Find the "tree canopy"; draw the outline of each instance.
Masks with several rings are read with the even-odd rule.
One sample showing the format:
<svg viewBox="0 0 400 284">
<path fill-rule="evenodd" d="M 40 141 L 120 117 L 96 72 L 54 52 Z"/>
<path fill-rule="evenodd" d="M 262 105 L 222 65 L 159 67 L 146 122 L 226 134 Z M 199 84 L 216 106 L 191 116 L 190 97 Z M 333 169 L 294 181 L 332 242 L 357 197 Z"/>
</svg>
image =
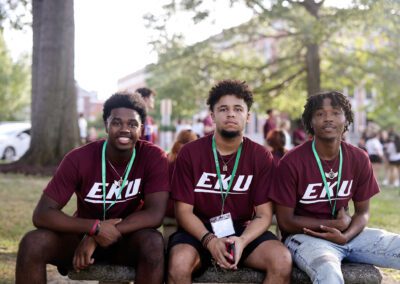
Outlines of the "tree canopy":
<svg viewBox="0 0 400 284">
<path fill-rule="evenodd" d="M 167 29 L 168 20 L 180 13 L 190 13 L 194 22 L 201 22 L 214 16 L 209 4 L 213 1 L 201 0 L 170 1 L 164 8 L 165 15 L 147 15 L 149 26 L 159 32 L 152 44 L 159 54 L 159 63 L 149 69 L 152 73 L 148 83 L 155 88 L 161 88 L 165 95 L 174 99 L 179 109 L 192 109 L 197 100 L 205 97 L 207 91 L 215 80 L 228 77 L 246 80 L 253 88 L 260 107 L 265 108 L 269 105 L 277 106 L 295 116 L 300 114 L 305 97 L 321 90 L 332 89 L 342 90 L 347 89 L 351 95 L 356 88 L 364 87 L 368 92 L 377 93 L 370 111 L 370 116 L 384 119 L 383 124 L 395 120 L 386 117 L 398 113 L 400 99 L 397 93 L 399 86 L 399 25 L 400 5 L 398 1 L 391 0 L 367 1 L 353 1 L 351 5 L 343 8 L 326 6 L 325 1 L 305 0 L 300 1 L 288 0 L 263 1 L 257 0 L 230 0 L 232 6 L 240 2 L 253 11 L 254 17 L 246 23 L 228 30 L 203 42 L 190 46 L 185 45 L 181 34 L 170 34 Z"/>
<path fill-rule="evenodd" d="M 2 31 L 0 29 L 0 121 L 25 120 L 30 116 L 28 111 L 30 100 L 30 73 L 28 61 L 28 57 L 24 56 L 14 62 L 11 57 L 4 40 Z"/>
</svg>

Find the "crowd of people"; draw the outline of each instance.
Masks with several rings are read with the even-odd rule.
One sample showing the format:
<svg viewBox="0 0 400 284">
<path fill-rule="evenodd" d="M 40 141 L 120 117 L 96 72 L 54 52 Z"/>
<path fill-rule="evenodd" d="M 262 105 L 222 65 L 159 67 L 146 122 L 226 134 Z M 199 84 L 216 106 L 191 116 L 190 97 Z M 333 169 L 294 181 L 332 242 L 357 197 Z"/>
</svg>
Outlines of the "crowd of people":
<svg viewBox="0 0 400 284">
<path fill-rule="evenodd" d="M 213 264 L 229 271 L 245 266 L 266 272 L 263 283 L 290 283 L 293 262 L 308 275 L 313 283 L 344 283 L 340 262 L 347 261 L 400 269 L 400 235 L 367 226 L 370 213 L 369 202 L 380 190 L 373 171 L 372 160 L 363 150 L 343 141 L 343 135 L 354 120 L 349 100 L 342 94 L 335 91 L 321 93 L 308 97 L 302 116 L 302 124 L 290 136 L 288 124 L 274 120 L 274 111 L 270 112 L 268 125 L 265 137 L 268 147 L 254 142 L 244 135 L 253 102 L 253 93 L 245 82 L 234 80 L 223 80 L 214 85 L 209 92 L 207 102 L 210 113 L 207 124 L 213 126 L 208 135 L 200 137 L 191 129 L 181 129 L 169 154 L 153 143 L 147 113 L 154 101 L 154 93 L 146 98 L 140 93 L 115 93 L 104 103 L 103 118 L 107 137 L 87 144 L 68 153 L 44 190 L 33 214 L 33 223 L 37 228 L 23 236 L 19 246 L 16 269 L 16 283 L 46 283 L 46 264 L 54 264 L 63 275 L 70 269 L 83 270 L 95 263 L 123 264 L 135 267 L 135 283 L 190 283 L 193 275 L 199 274 Z M 163 237 L 157 229 L 162 223 L 165 216 L 176 218 L 178 229 L 169 239 L 166 253 Z M 77 211 L 73 217 L 61 211 L 75 193 L 77 197 Z M 282 240 L 268 230 L 271 224 L 274 213 L 282 233 Z M 299 145 L 288 151 L 286 141 L 291 140 Z M 354 212 L 349 212 L 349 202 L 353 202 Z"/>
</svg>

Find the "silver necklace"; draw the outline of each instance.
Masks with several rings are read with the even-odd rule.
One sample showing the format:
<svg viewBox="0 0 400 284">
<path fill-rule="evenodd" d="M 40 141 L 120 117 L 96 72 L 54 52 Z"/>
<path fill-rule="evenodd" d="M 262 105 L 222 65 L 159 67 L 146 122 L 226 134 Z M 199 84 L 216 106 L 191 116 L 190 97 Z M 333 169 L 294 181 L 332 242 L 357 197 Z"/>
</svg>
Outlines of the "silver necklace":
<svg viewBox="0 0 400 284">
<path fill-rule="evenodd" d="M 334 167 L 335 169 L 335 167 L 337 163 L 337 159 L 338 161 L 337 157 L 336 157 L 332 166 L 332 167 L 330 167 L 327 161 L 323 160 L 322 160 L 325 165 L 329 168 L 330 168 L 330 172 L 326 173 L 325 171 L 325 176 L 330 179 L 333 179 L 337 177 L 338 176 L 338 172 L 334 172 L 333 169 Z"/>
<path fill-rule="evenodd" d="M 232 154 L 232 155 L 226 163 L 220 154 L 219 155 L 223 163 L 223 165 L 222 169 L 225 173 L 228 169 L 227 164 L 229 164 L 229 163 L 233 158 L 235 155 Z"/>
<path fill-rule="evenodd" d="M 109 160 L 107 160 L 109 164 L 113 170 L 118 176 L 119 178 L 118 185 L 120 188 L 123 182 L 123 177 L 125 174 L 128 168 L 129 164 L 129 162 L 125 169 L 124 173 L 121 175 L 123 176 L 119 175 L 119 174 L 115 168 Z"/>
</svg>

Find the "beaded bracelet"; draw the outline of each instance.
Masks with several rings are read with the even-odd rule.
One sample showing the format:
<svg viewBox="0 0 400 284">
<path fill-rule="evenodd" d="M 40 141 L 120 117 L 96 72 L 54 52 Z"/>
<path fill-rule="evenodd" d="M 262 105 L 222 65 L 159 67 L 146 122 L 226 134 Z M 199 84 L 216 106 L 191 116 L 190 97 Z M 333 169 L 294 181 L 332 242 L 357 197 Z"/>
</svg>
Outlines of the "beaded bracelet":
<svg viewBox="0 0 400 284">
<path fill-rule="evenodd" d="M 217 238 L 214 234 L 210 233 L 203 241 L 202 244 L 205 249 L 207 249 L 207 247 L 209 243 L 212 239 Z"/>
<path fill-rule="evenodd" d="M 90 236 L 98 235 L 98 234 L 100 230 L 100 220 L 98 219 L 96 219 L 93 225 L 88 234 Z"/>
<path fill-rule="evenodd" d="M 212 233 L 208 231 L 208 232 L 204 234 L 200 241 L 203 245 L 203 243 L 206 237 L 210 235 L 211 233 L 212 235 Z"/>
</svg>

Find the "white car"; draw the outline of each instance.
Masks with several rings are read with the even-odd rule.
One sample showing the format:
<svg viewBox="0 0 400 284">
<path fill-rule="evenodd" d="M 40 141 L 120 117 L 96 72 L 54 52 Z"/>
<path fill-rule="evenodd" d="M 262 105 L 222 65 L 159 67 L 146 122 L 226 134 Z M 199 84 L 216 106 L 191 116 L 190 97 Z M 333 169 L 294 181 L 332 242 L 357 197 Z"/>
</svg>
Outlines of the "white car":
<svg viewBox="0 0 400 284">
<path fill-rule="evenodd" d="M 20 158 L 28 149 L 30 145 L 30 138 L 31 124 L 27 122 L 2 122 L 0 125 L 0 159 L 8 161 L 14 161 Z"/>
</svg>

